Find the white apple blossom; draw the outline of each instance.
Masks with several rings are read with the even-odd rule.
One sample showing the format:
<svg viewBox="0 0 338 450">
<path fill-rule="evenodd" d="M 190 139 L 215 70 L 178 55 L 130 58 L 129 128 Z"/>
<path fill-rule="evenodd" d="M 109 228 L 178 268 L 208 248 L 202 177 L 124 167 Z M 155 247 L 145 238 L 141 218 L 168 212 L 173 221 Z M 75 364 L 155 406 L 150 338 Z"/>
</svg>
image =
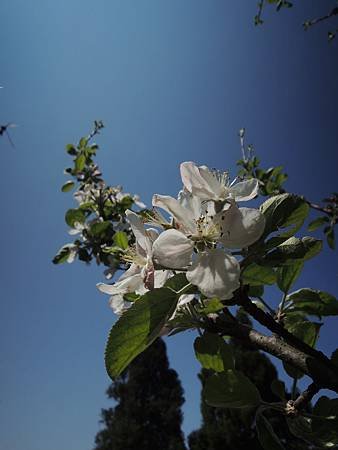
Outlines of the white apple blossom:
<svg viewBox="0 0 338 450">
<path fill-rule="evenodd" d="M 258 194 L 259 184 L 257 179 L 250 179 L 235 183 L 230 184 L 228 172 L 220 172 L 215 170 L 211 170 L 206 166 L 198 166 L 192 162 L 183 162 L 180 167 L 181 175 L 184 186 L 190 192 L 203 200 L 212 200 L 216 202 L 224 202 L 228 200 L 241 201 L 246 201 L 252 199 Z"/>
<path fill-rule="evenodd" d="M 187 269 L 187 278 L 192 284 L 197 285 L 203 294 L 207 296 L 217 296 L 222 299 L 231 298 L 233 291 L 239 287 L 239 281 L 240 269 L 239 264 L 235 257 L 221 249 L 215 249 L 216 244 L 220 240 L 222 231 L 220 220 L 214 221 L 215 211 L 210 215 L 208 208 L 213 208 L 212 204 L 203 204 L 199 198 L 186 191 L 181 191 L 178 200 L 168 196 L 154 195 L 152 204 L 167 211 L 173 218 L 174 224 L 178 229 L 164 231 L 154 243 L 154 260 L 160 264 L 168 266 L 170 261 L 170 268 Z M 193 259 L 193 250 L 197 243 L 199 253 Z M 190 239 L 191 245 L 190 252 L 185 240 Z"/>
<path fill-rule="evenodd" d="M 168 270 L 155 270 L 153 262 L 153 243 L 158 238 L 158 234 L 157 230 L 151 229 L 146 229 L 138 215 L 127 209 L 126 215 L 136 239 L 135 247 L 126 252 L 124 259 L 132 264 L 129 268 L 113 285 L 102 283 L 97 284 L 98 289 L 102 292 L 110 295 L 110 304 L 113 310 L 117 314 L 121 314 L 130 306 L 130 302 L 124 300 L 123 296 L 128 293 L 134 293 L 142 295 L 150 289 L 162 287 L 171 274 Z"/>
</svg>

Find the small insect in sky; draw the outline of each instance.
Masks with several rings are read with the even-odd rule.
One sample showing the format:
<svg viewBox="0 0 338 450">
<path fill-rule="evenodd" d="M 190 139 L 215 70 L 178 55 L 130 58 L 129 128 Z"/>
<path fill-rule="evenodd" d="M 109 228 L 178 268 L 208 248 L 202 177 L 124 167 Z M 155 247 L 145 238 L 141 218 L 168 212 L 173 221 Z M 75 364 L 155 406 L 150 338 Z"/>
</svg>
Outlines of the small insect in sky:
<svg viewBox="0 0 338 450">
<path fill-rule="evenodd" d="M 15 148 L 14 144 L 9 134 L 8 129 L 8 128 L 12 128 L 17 126 L 16 125 L 12 123 L 8 123 L 5 125 L 0 125 L 0 136 L 6 135 L 12 147 Z"/>
</svg>

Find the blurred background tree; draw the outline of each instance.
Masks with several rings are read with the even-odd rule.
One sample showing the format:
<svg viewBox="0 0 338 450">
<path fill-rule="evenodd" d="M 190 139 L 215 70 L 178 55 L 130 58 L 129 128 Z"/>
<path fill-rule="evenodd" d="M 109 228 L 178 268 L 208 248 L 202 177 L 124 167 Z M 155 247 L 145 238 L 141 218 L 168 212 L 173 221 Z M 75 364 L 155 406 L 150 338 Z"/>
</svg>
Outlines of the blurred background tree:
<svg viewBox="0 0 338 450">
<path fill-rule="evenodd" d="M 162 339 L 157 339 L 149 348 L 135 359 L 119 379 L 110 385 L 107 391 L 108 398 L 116 402 L 116 406 L 106 409 L 102 409 L 101 416 L 101 422 L 104 428 L 96 434 L 95 444 L 95 450 L 147 450 L 151 449 L 172 450 L 185 450 L 184 438 L 181 428 L 183 418 L 181 408 L 184 402 L 183 391 L 177 373 L 169 367 L 165 344 Z"/>
</svg>

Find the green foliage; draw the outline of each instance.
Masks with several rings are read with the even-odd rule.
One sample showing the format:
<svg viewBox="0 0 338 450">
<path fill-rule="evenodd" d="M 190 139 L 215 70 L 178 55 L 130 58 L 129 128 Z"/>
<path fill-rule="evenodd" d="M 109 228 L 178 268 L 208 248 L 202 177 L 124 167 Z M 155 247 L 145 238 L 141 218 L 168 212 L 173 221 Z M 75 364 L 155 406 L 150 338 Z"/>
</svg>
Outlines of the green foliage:
<svg viewBox="0 0 338 450">
<path fill-rule="evenodd" d="M 121 231 L 119 231 L 115 233 L 114 237 L 114 241 L 116 245 L 117 246 L 124 250 L 128 248 L 128 237 L 126 233 Z"/>
<path fill-rule="evenodd" d="M 320 323 L 316 323 L 305 320 L 301 321 L 296 320 L 290 323 L 286 321 L 286 329 L 300 340 L 306 343 L 311 347 L 315 347 L 319 335 L 319 331 L 322 324 Z M 294 368 L 287 363 L 283 363 L 284 368 L 290 377 L 297 379 L 301 378 L 304 374 L 300 371 Z"/>
<path fill-rule="evenodd" d="M 250 286 L 259 286 L 265 284 L 270 285 L 276 283 L 276 273 L 271 267 L 267 266 L 260 266 L 256 263 L 252 263 L 242 271 L 242 282 L 245 284 L 250 284 Z"/>
<path fill-rule="evenodd" d="M 73 248 L 72 244 L 70 244 L 62 246 L 56 255 L 53 259 L 53 263 L 56 264 L 61 264 L 67 261 L 71 254 L 72 246 Z"/>
<path fill-rule="evenodd" d="M 211 406 L 229 408 L 244 408 L 258 406 L 260 403 L 260 396 L 256 387 L 245 375 L 238 371 L 230 369 L 225 370 L 225 371 L 214 374 L 207 379 L 204 391 L 204 396 L 207 403 Z"/>
<path fill-rule="evenodd" d="M 263 413 L 261 413 L 256 415 L 256 422 L 257 432 L 258 438 L 264 450 L 285 450 L 285 448 L 280 441 L 278 437 L 274 431 L 269 421 L 264 417 Z"/>
<path fill-rule="evenodd" d="M 310 417 L 296 417 L 288 419 L 289 430 L 296 436 L 301 438 L 317 448 L 335 448 L 338 443 L 338 399 L 330 399 L 324 396 L 319 398 L 313 409 L 313 415 Z"/>
<path fill-rule="evenodd" d="M 309 207 L 303 198 L 292 194 L 285 193 L 271 197 L 262 204 L 260 208 L 261 212 L 264 214 L 266 221 L 265 231 L 263 236 L 265 237 L 269 234 L 280 230 L 281 229 L 287 229 L 279 236 L 287 238 L 294 235 L 302 226 L 309 212 Z"/>
<path fill-rule="evenodd" d="M 291 264 L 285 265 L 277 269 L 277 284 L 280 290 L 286 294 L 288 293 L 292 286 L 298 278 L 303 268 L 303 261 L 296 260 Z"/>
<path fill-rule="evenodd" d="M 72 190 L 74 188 L 75 184 L 73 181 L 67 181 L 62 187 L 62 189 L 61 187 L 62 192 L 68 192 Z"/>
<path fill-rule="evenodd" d="M 308 226 L 308 231 L 314 231 L 321 227 L 323 225 L 329 222 L 329 218 L 326 216 L 321 216 L 310 222 Z"/>
<path fill-rule="evenodd" d="M 171 316 L 175 309 L 178 298 L 176 294 L 171 290 L 167 288 L 159 288 L 147 293 L 134 303 L 131 308 L 126 311 L 112 328 L 109 335 L 105 353 L 105 358 L 106 368 L 109 375 L 113 380 L 125 369 L 132 360 L 149 346 L 159 335 L 167 319 Z"/>
<path fill-rule="evenodd" d="M 294 312 L 302 312 L 306 314 L 318 316 L 320 318 L 323 316 L 338 315 L 338 301 L 335 297 L 328 293 L 323 291 L 306 288 L 302 288 L 290 294 L 286 297 L 287 305 L 286 309 L 287 313 Z"/>
<path fill-rule="evenodd" d="M 234 369 L 234 361 L 231 349 L 229 345 L 225 343 L 223 338 L 215 334 L 206 333 L 201 337 L 196 338 L 194 345 L 195 353 L 197 358 L 201 364 L 205 369 L 211 369 L 217 372 L 222 372 L 228 369 Z"/>
<path fill-rule="evenodd" d="M 263 264 L 273 266 L 287 265 L 294 264 L 295 260 L 299 262 L 305 261 L 310 259 L 317 255 L 321 251 L 322 247 L 322 241 L 311 237 L 305 237 L 301 238 L 291 237 L 284 242 L 279 245 L 274 249 L 266 255 L 262 261 Z"/>
<path fill-rule="evenodd" d="M 86 217 L 84 212 L 80 209 L 69 209 L 66 213 L 65 218 L 66 224 L 73 228 L 73 226 L 74 228 L 76 223 L 83 224 L 85 221 Z"/>
</svg>

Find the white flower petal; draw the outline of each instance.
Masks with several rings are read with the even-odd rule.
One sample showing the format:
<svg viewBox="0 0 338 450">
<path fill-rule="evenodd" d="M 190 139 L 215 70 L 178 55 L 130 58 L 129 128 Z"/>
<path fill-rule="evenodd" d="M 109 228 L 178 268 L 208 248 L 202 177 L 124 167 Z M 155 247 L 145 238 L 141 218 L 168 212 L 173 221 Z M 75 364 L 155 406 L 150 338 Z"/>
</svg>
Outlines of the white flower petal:
<svg viewBox="0 0 338 450">
<path fill-rule="evenodd" d="M 120 276 L 118 282 L 119 282 L 134 275 L 139 274 L 141 273 L 142 267 L 134 263 L 132 263 L 130 267 Z"/>
<path fill-rule="evenodd" d="M 154 243 L 153 248 L 153 253 L 154 261 L 162 266 L 174 269 L 186 268 L 191 262 L 191 257 L 194 245 L 194 243 L 178 230 L 170 229 L 161 233 Z"/>
<path fill-rule="evenodd" d="M 177 306 L 179 307 L 185 305 L 190 302 L 194 300 L 195 296 L 194 294 L 184 294 L 179 297 Z"/>
<path fill-rule="evenodd" d="M 130 210 L 126 210 L 126 215 L 128 222 L 129 222 L 136 240 L 137 243 L 148 255 L 151 251 L 151 243 L 146 233 L 146 231 L 143 223 L 139 216 L 135 213 Z"/>
<path fill-rule="evenodd" d="M 112 295 L 109 300 L 109 304 L 115 314 L 120 316 L 121 315 L 128 309 L 129 309 L 132 304 L 133 303 L 125 300 L 124 301 L 123 295 L 119 294 L 115 294 L 117 295 Z"/>
<path fill-rule="evenodd" d="M 190 217 L 194 220 L 196 220 L 200 218 L 202 211 L 202 202 L 200 198 L 191 194 L 190 192 L 185 189 L 181 191 L 180 191 L 178 196 L 178 200 L 179 202 L 185 210 L 188 210 L 189 217 Z M 194 230 L 196 227 L 196 225 L 194 225 Z"/>
<path fill-rule="evenodd" d="M 221 299 L 228 299 L 232 297 L 233 291 L 239 287 L 239 283 L 240 267 L 238 261 L 232 256 L 220 249 L 212 249 L 198 255 L 191 268 L 188 269 L 187 274 L 187 279 L 193 284 L 199 287 L 200 291 L 205 295 L 210 298 L 215 296 Z"/>
<path fill-rule="evenodd" d="M 163 287 L 163 286 L 168 279 L 172 276 L 172 272 L 168 270 L 156 270 L 154 275 L 154 279 L 155 281 L 154 286 L 155 288 L 159 288 Z"/>
<path fill-rule="evenodd" d="M 215 179 L 211 181 L 212 174 L 206 172 L 206 167 L 202 165 L 202 171 L 192 162 L 184 162 L 180 164 L 180 169 L 182 181 L 186 189 L 193 194 L 204 200 L 216 199 L 213 189 Z"/>
<path fill-rule="evenodd" d="M 258 195 L 259 187 L 259 183 L 257 179 L 253 178 L 252 179 L 246 180 L 235 184 L 231 187 L 229 189 L 229 193 L 234 200 L 237 201 L 246 201 L 250 200 L 254 198 Z"/>
<path fill-rule="evenodd" d="M 109 295 L 122 294 L 135 292 L 143 287 L 143 278 L 141 274 L 137 274 L 126 278 L 111 285 L 110 284 L 100 283 L 97 284 L 97 288 L 102 292 Z"/>
<path fill-rule="evenodd" d="M 194 217 L 190 214 L 188 210 L 183 207 L 178 200 L 172 197 L 155 194 L 153 197 L 152 202 L 153 206 L 159 207 L 163 209 L 169 213 L 175 220 L 177 226 L 181 228 L 185 232 L 193 233 L 195 226 Z"/>
<path fill-rule="evenodd" d="M 149 239 L 150 239 L 151 243 L 152 243 L 158 238 L 159 234 L 159 233 L 156 229 L 152 228 L 148 228 L 147 230 L 146 228 L 146 234 Z"/>
<path fill-rule="evenodd" d="M 214 194 L 212 198 L 216 200 L 224 198 L 226 193 L 225 185 L 222 185 L 218 179 L 215 176 L 209 169 L 207 166 L 201 166 L 197 169 L 199 169 L 200 174 L 205 181 L 206 183 L 209 187 L 210 191 Z"/>
<path fill-rule="evenodd" d="M 220 212 L 221 218 L 218 214 L 218 220 L 220 217 L 220 222 L 222 233 L 220 240 L 226 248 L 241 248 L 249 246 L 258 240 L 263 233 L 265 226 L 265 217 L 259 210 L 251 208 L 239 208 L 235 205 L 232 205 L 230 209 L 221 213 Z"/>
</svg>

